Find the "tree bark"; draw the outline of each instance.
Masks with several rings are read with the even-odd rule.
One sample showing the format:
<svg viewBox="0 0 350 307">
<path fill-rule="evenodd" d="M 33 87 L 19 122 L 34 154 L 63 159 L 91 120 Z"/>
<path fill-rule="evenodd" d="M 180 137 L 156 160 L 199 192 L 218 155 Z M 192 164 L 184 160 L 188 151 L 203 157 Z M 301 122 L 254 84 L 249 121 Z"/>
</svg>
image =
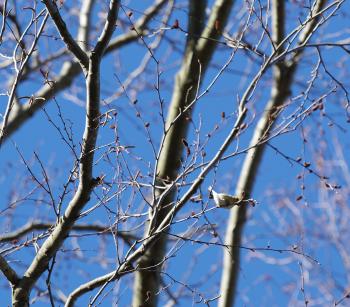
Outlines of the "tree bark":
<svg viewBox="0 0 350 307">
<path fill-rule="evenodd" d="M 44 2 L 55 24 L 67 45 L 72 44 L 68 48 L 75 55 L 80 57 L 82 69 L 86 75 L 86 117 L 85 128 L 82 140 L 82 148 L 79 160 L 79 186 L 74 196 L 70 202 L 63 216 L 58 219 L 57 224 L 50 235 L 45 241 L 38 251 L 32 262 L 18 283 L 14 285 L 12 298 L 15 306 L 28 306 L 30 293 L 34 285 L 48 267 L 49 263 L 62 245 L 79 216 L 82 209 L 90 199 L 90 195 L 95 185 L 95 181 L 93 177 L 93 161 L 100 121 L 100 62 L 114 31 L 119 9 L 119 0 L 111 0 L 107 18 L 104 27 L 98 39 L 94 49 L 87 55 L 75 42 L 67 31 L 67 28 L 59 15 L 56 4 L 49 0 L 45 0 Z M 87 57 L 88 63 L 84 62 Z"/>
<path fill-rule="evenodd" d="M 210 18 L 205 26 L 204 17 L 206 6 L 206 1 L 199 1 L 191 0 L 190 4 L 188 38 L 182 65 L 175 79 L 175 84 L 166 122 L 163 145 L 160 149 L 158 164 L 156 169 L 157 185 L 161 184 L 165 181 L 172 181 L 176 179 L 181 164 L 180 160 L 183 153 L 183 145 L 182 140 L 186 138 L 189 122 L 193 108 L 185 109 L 190 104 L 195 104 L 196 94 L 207 69 L 208 65 L 217 45 L 216 39 L 220 38 L 220 33 L 215 25 L 219 22 L 223 29 L 225 25 L 233 4 L 233 0 L 217 0 L 212 8 Z M 160 275 L 161 265 L 165 254 L 167 237 L 164 233 L 153 246 L 147 250 L 145 254 L 139 261 L 134 283 L 133 306 L 157 306 L 157 295 L 160 284 Z M 174 201 L 175 191 L 173 190 L 163 199 L 158 208 L 154 208 L 158 212 L 154 213 L 150 229 L 146 230 L 146 236 L 160 224 L 173 207 L 168 205 Z M 162 190 L 155 190 L 156 198 L 161 196 Z"/>
<path fill-rule="evenodd" d="M 241 195 L 242 191 L 249 199 L 252 192 L 259 167 L 265 147 L 265 141 L 277 118 L 281 107 L 290 94 L 295 72 L 299 61 L 302 55 L 302 48 L 292 56 L 292 61 L 283 60 L 275 64 L 273 68 L 273 82 L 270 101 L 267 104 L 263 114 L 257 125 L 250 143 L 250 148 L 244 161 L 236 188 L 236 195 Z M 243 230 L 247 217 L 247 206 L 232 207 L 226 231 L 225 244 L 230 246 L 224 255 L 220 292 L 221 296 L 219 302 L 219 307 L 230 307 L 234 305 L 236 294 L 240 263 L 240 248 L 242 241 Z M 285 22 L 284 1 L 274 0 L 272 3 L 273 23 L 272 27 L 274 48 L 277 48 L 276 52 L 276 56 L 282 55 L 286 50 L 282 47 L 285 43 Z M 325 0 L 316 0 L 309 15 L 310 21 L 308 21 L 299 36 L 299 46 L 303 46 L 310 38 L 313 31 L 316 26 L 320 16 L 314 18 L 313 16 L 320 12 L 326 2 Z"/>
</svg>

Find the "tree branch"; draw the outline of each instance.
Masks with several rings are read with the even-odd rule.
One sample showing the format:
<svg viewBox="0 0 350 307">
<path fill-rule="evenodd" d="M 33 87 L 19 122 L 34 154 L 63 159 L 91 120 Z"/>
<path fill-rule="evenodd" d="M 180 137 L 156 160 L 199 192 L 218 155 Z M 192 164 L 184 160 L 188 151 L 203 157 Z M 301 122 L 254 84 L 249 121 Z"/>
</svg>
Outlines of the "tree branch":
<svg viewBox="0 0 350 307">
<path fill-rule="evenodd" d="M 93 52 L 95 53 L 97 57 L 102 57 L 109 42 L 113 34 L 116 24 L 119 6 L 121 1 L 117 0 L 111 0 L 107 17 L 103 30 L 97 41 L 96 45 Z"/>
<path fill-rule="evenodd" d="M 106 22 L 107 26 L 105 27 L 106 33 L 102 35 L 102 41 L 98 48 L 99 53 L 91 52 L 88 59 L 86 82 L 86 115 L 85 128 L 82 141 L 82 148 L 79 163 L 79 184 L 76 192 L 69 204 L 63 216 L 59 218 L 57 224 L 50 235 L 40 248 L 31 264 L 18 284 L 13 291 L 13 306 L 27 306 L 29 303 L 29 294 L 34 284 L 48 267 L 49 262 L 61 246 L 71 230 L 85 204 L 89 201 L 91 193 L 95 185 L 95 183 L 92 175 L 94 154 L 99 127 L 100 111 L 100 60 L 104 50 L 104 46 L 107 45 L 112 34 L 110 32 L 114 27 L 114 23 L 110 25 L 110 21 L 115 20 L 119 1 L 111 0 L 110 10 L 114 11 L 107 14 L 112 14 L 115 16 Z M 55 21 L 60 22 L 61 16 L 54 15 Z M 78 49 L 82 51 L 78 45 Z M 71 37 L 68 32 L 68 37 Z M 59 14 L 58 11 L 54 13 Z"/>
<path fill-rule="evenodd" d="M 88 51 L 89 47 L 89 37 L 91 22 L 91 15 L 93 6 L 95 2 L 95 0 L 86 0 L 82 2 L 81 12 L 79 18 L 79 28 L 78 32 L 77 39 L 79 45 L 84 51 Z"/>
<path fill-rule="evenodd" d="M 34 51 L 37 44 L 46 24 L 48 17 L 48 13 L 46 12 L 45 16 L 39 29 L 35 36 L 30 49 L 27 53 L 23 53 L 24 57 L 22 63 L 18 69 L 15 61 L 15 69 L 17 72 L 12 84 L 11 89 L 8 100 L 7 105 L 1 126 L 0 135 L 0 148 L 2 143 L 6 136 L 8 123 L 12 114 L 13 108 L 15 104 L 15 95 L 24 70 L 30 58 Z M 30 25 L 35 22 L 36 16 L 33 16 L 30 24 L 27 28 L 26 31 L 30 29 Z M 22 41 L 23 36 L 20 40 Z M 45 11 L 43 9 L 42 13 Z"/>
<path fill-rule="evenodd" d="M 295 60 L 288 68 L 285 61 L 279 63 L 275 65 L 273 71 L 274 79 L 272 88 L 270 101 L 268 102 L 264 112 L 257 125 L 250 143 L 251 148 L 248 152 L 243 164 L 236 188 L 235 194 L 240 195 L 243 193 L 249 198 L 253 188 L 257 172 L 265 147 L 262 141 L 277 119 L 279 112 L 279 108 L 290 94 L 290 90 L 298 61 Z M 239 273 L 240 261 L 240 251 L 238 247 L 241 243 L 242 239 L 243 230 L 246 220 L 247 207 L 245 206 L 231 208 L 230 217 L 227 226 L 225 244 L 232 247 L 227 250 L 224 255 L 220 292 L 221 296 L 219 302 L 219 307 L 229 307 L 233 306 Z M 285 41 L 285 32 L 284 2 L 277 0 L 272 1 L 273 25 L 272 24 L 274 45 L 279 47 L 275 50 L 277 55 L 283 53 L 283 45 Z M 311 25 L 316 26 L 316 20 L 314 20 L 300 33 L 300 42 L 304 42 L 305 33 L 313 32 Z M 326 1 L 319 1 L 315 9 L 320 10 Z M 317 10 L 312 13 L 317 13 Z"/>
<path fill-rule="evenodd" d="M 0 236 L 0 243 L 4 243 L 13 241 L 21 239 L 24 236 L 35 231 L 46 231 L 55 226 L 55 223 L 46 223 L 38 221 L 33 221 L 24 225 L 18 229 Z M 107 226 L 96 224 L 78 224 L 72 226 L 71 230 L 81 232 L 85 232 L 92 231 L 97 232 L 98 235 L 103 234 L 110 234 L 114 233 L 123 239 L 129 244 L 130 244 L 132 240 L 138 240 L 139 238 L 127 232 L 121 231 L 117 231 L 119 232 L 114 231 L 113 226 Z"/>
<path fill-rule="evenodd" d="M 189 1 L 189 25 L 185 53 L 181 67 L 175 78 L 175 84 L 166 122 L 162 141 L 160 147 L 155 169 L 154 186 L 162 183 L 163 179 L 175 180 L 180 166 L 180 160 L 183 152 L 182 139 L 186 138 L 189 122 L 185 119 L 191 116 L 196 96 L 202 79 L 203 79 L 209 63 L 217 44 L 216 38 L 220 36 L 220 32 L 215 27 L 218 21 L 225 26 L 233 4 L 233 0 L 216 0 L 213 6 L 209 21 L 205 24 L 205 10 L 207 5 L 206 1 Z M 157 306 L 157 293 L 160 285 L 159 266 L 165 254 L 167 235 L 160 234 L 156 245 L 148 249 L 138 264 L 140 268 L 147 268 L 137 271 L 134 284 L 133 306 Z M 163 190 L 154 189 L 154 200 L 152 216 L 149 228 L 146 233 L 150 234 L 163 223 L 173 207 L 169 205 L 175 198 L 174 190 L 170 192 L 158 202 L 155 200 L 161 196 Z M 147 270 L 150 266 L 153 270 Z M 190 103 L 191 107 L 187 108 Z"/>
<path fill-rule="evenodd" d="M 65 62 L 58 78 L 51 85 L 45 84 L 38 92 L 33 95 L 33 99 L 30 99 L 25 105 L 21 106 L 16 110 L 12 110 L 4 132 L 4 141 L 19 128 L 47 103 L 53 97 L 71 85 L 76 77 L 81 73 L 80 64 L 73 61 L 71 62 Z M 138 20 L 135 24 L 135 28 L 137 28 L 139 34 L 144 35 L 149 21 L 155 16 L 167 1 L 165 0 L 160 0 L 145 11 L 145 15 Z M 130 30 L 129 32 L 113 39 L 105 50 L 105 55 L 110 53 L 138 39 L 139 37 L 135 30 Z"/>
<path fill-rule="evenodd" d="M 0 269 L 5 276 L 11 284 L 13 286 L 17 284 L 20 279 L 17 274 L 10 266 L 6 260 L 0 254 Z"/>
<path fill-rule="evenodd" d="M 54 22 L 59 33 L 62 39 L 65 43 L 67 47 L 76 58 L 84 69 L 84 70 L 88 70 L 88 66 L 89 62 L 88 58 L 86 54 L 80 47 L 73 38 L 68 30 L 66 25 L 59 12 L 56 2 L 52 0 L 43 0 L 43 2 L 47 8 L 51 17 Z"/>
</svg>

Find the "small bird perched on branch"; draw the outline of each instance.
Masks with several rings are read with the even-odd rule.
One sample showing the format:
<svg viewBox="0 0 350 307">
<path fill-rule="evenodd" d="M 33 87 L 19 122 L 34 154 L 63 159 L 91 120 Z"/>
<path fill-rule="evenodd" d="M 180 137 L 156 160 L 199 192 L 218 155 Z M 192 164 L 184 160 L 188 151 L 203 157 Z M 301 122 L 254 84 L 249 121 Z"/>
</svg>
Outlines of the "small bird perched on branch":
<svg viewBox="0 0 350 307">
<path fill-rule="evenodd" d="M 221 208 L 225 208 L 229 209 L 235 206 L 239 206 L 245 202 L 250 204 L 255 207 L 256 201 L 252 199 L 250 199 L 244 200 L 244 195 L 240 196 L 241 197 L 234 195 L 230 195 L 223 193 L 216 193 L 210 185 L 208 188 L 210 195 L 214 200 L 215 203 L 217 207 Z"/>
</svg>

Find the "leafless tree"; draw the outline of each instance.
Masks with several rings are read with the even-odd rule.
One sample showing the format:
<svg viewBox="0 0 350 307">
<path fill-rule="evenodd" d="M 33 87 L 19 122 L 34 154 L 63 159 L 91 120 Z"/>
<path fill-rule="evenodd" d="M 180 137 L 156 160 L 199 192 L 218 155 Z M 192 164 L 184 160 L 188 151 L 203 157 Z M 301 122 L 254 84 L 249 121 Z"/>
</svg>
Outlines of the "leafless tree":
<svg viewBox="0 0 350 307">
<path fill-rule="evenodd" d="M 349 170 L 346 155 L 349 149 L 342 143 L 347 131 L 343 126 L 350 121 L 348 89 L 349 47 L 349 28 L 340 27 L 349 16 L 347 1 L 236 1 L 229 0 L 199 1 L 102 1 L 86 0 L 77 2 L 48 0 L 16 1 L 4 0 L 1 4 L 2 25 L 0 30 L 1 112 L 0 149 L 3 159 L 0 183 L 2 187 L 0 268 L 6 279 L 3 292 L 12 290 L 12 306 L 28 306 L 40 300 L 56 305 L 74 306 L 127 303 L 133 306 L 179 305 L 193 302 L 207 305 L 232 306 L 235 301 L 256 302 L 255 287 L 266 289 L 283 287 L 287 297 L 269 298 L 264 304 L 286 300 L 293 305 L 342 304 L 350 296 L 349 287 L 350 265 L 346 243 L 349 190 Z M 244 264 L 258 260 L 263 271 L 272 264 L 276 273 L 263 274 L 260 282 L 244 287 L 237 287 Z M 231 209 L 222 208 L 211 200 L 209 185 L 226 194 L 235 194 L 238 200 Z M 335 265 L 333 256 L 324 259 L 320 245 L 340 256 Z M 36 148 L 35 129 L 46 141 L 44 148 Z M 271 179 L 273 174 L 283 173 L 285 181 Z M 302 148 L 289 150 L 285 142 Z M 343 271 L 342 278 L 333 275 L 339 268 Z M 244 236 L 243 229 L 247 223 L 251 231 Z M 52 161 L 46 156 L 55 152 L 58 156 Z M 265 183 L 264 190 L 254 187 Z M 275 278 L 275 285 L 265 281 Z M 241 261 L 242 250 L 247 256 Z"/>
</svg>

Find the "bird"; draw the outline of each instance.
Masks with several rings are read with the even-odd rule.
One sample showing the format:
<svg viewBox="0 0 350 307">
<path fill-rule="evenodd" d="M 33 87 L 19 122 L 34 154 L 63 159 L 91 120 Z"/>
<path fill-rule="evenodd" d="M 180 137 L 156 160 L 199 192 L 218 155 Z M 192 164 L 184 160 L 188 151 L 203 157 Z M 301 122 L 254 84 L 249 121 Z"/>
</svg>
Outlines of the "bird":
<svg viewBox="0 0 350 307">
<path fill-rule="evenodd" d="M 243 200 L 243 196 L 241 197 L 236 196 L 234 195 L 230 195 L 223 193 L 218 193 L 215 191 L 213 189 L 210 185 L 208 188 L 210 194 L 214 200 L 215 203 L 217 207 L 221 208 L 225 208 L 229 209 L 235 206 L 239 206 L 241 205 Z"/>
</svg>

